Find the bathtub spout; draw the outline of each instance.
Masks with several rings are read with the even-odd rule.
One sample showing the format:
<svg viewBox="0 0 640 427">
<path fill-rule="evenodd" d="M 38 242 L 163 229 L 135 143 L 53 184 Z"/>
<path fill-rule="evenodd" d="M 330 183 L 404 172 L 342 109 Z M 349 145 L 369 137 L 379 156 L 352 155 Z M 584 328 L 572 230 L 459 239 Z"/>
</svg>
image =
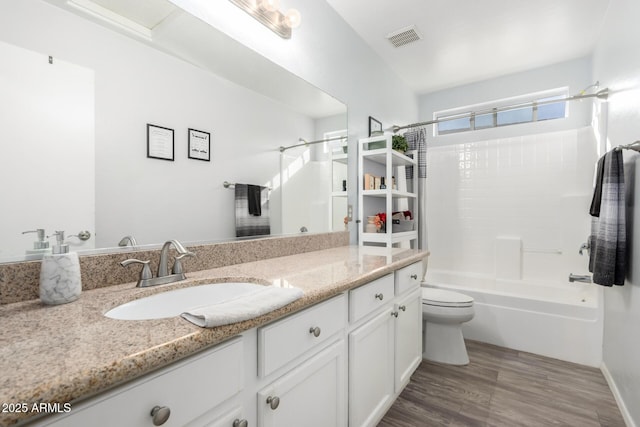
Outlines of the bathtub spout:
<svg viewBox="0 0 640 427">
<path fill-rule="evenodd" d="M 592 283 L 592 280 L 590 275 L 578 275 L 571 273 L 569 275 L 569 282 L 577 282 L 588 283 Z"/>
</svg>

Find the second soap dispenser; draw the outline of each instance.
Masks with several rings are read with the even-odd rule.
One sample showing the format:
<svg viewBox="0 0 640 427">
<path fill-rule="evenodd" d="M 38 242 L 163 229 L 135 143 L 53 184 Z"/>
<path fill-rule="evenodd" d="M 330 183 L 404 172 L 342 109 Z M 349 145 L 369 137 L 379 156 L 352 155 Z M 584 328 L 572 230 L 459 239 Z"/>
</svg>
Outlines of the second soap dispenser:
<svg viewBox="0 0 640 427">
<path fill-rule="evenodd" d="M 74 252 L 69 252 L 69 246 L 64 241 L 64 231 L 57 231 L 53 234 L 56 236 L 56 243 L 52 249 L 52 254 L 44 254 L 42 261 L 40 275 L 40 298 L 43 303 L 53 305 L 67 303 L 76 300 L 80 296 L 81 290 L 81 275 L 78 255 Z"/>
</svg>

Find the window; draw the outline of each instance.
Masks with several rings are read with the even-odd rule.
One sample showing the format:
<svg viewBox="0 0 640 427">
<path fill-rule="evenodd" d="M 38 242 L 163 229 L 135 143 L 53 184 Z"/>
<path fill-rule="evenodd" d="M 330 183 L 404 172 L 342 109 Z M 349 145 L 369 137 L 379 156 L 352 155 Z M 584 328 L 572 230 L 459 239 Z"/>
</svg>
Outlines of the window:
<svg viewBox="0 0 640 427">
<path fill-rule="evenodd" d="M 491 103 L 479 104 L 473 106 L 438 112 L 434 114 L 434 119 L 439 120 L 435 127 L 436 134 L 441 135 L 525 123 L 564 118 L 567 114 L 566 104 L 567 88 L 563 88 L 523 96 L 495 101 Z"/>
</svg>

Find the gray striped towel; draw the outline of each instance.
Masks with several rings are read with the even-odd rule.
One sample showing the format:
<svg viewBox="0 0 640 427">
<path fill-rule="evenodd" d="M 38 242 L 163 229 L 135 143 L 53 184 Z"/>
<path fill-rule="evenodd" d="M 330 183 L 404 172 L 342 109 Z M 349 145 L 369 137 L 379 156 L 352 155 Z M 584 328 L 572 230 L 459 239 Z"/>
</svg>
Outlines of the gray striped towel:
<svg viewBox="0 0 640 427">
<path fill-rule="evenodd" d="M 242 237 L 268 235 L 270 234 L 269 201 L 269 189 L 265 187 L 260 187 L 260 216 L 253 215 L 249 209 L 249 201 L 248 199 L 249 193 L 247 184 L 235 184 L 235 207 L 236 237 Z"/>
<path fill-rule="evenodd" d="M 413 166 L 406 166 L 406 179 L 421 178 L 427 178 L 427 164 L 426 157 L 427 153 L 426 134 L 425 128 L 414 128 L 416 129 L 411 129 L 404 134 L 408 144 L 409 150 L 417 150 L 418 176 L 414 177 Z"/>
<path fill-rule="evenodd" d="M 596 177 L 596 183 L 601 182 L 600 190 L 596 187 L 593 192 L 601 191 L 600 199 L 599 216 L 593 216 L 591 226 L 589 271 L 593 273 L 593 282 L 605 286 L 624 285 L 626 269 L 626 233 L 625 210 L 625 191 L 623 157 L 621 150 L 614 150 L 605 154 L 601 168 L 598 168 L 598 173 L 603 175 Z"/>
</svg>

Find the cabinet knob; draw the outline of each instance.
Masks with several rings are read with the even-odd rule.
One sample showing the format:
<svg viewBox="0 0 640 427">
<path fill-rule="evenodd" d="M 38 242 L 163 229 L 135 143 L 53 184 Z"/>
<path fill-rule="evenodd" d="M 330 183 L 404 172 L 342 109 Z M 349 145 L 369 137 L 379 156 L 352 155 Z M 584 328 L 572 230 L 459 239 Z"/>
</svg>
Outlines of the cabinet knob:
<svg viewBox="0 0 640 427">
<path fill-rule="evenodd" d="M 319 337 L 321 333 L 321 331 L 320 327 L 312 327 L 309 329 L 309 333 L 314 335 L 315 337 Z"/>
<path fill-rule="evenodd" d="M 418 277 L 417 274 L 413 274 L 409 277 L 412 279 L 417 280 Z"/>
<path fill-rule="evenodd" d="M 241 419 L 235 419 L 233 422 L 233 423 L 232 427 L 248 427 L 248 421 L 245 419 L 239 420 Z"/>
<path fill-rule="evenodd" d="M 163 406 L 154 406 L 152 409 L 150 414 L 153 418 L 153 425 L 158 426 L 162 425 L 169 419 L 171 411 L 169 407 Z"/>
<path fill-rule="evenodd" d="M 397 318 L 399 314 L 397 311 L 393 311 L 392 313 L 391 311 L 391 315 Z"/>
<path fill-rule="evenodd" d="M 406 312 L 406 306 L 404 305 L 402 305 L 398 307 L 399 309 L 400 310 L 404 312 L 405 310 Z"/>
<path fill-rule="evenodd" d="M 275 396 L 270 396 L 266 399 L 266 403 L 269 404 L 271 409 L 274 410 L 278 408 L 280 401 L 279 397 Z"/>
<path fill-rule="evenodd" d="M 384 297 L 382 293 L 377 293 L 376 295 L 375 293 L 375 298 L 380 300 L 382 301 Z"/>
</svg>

